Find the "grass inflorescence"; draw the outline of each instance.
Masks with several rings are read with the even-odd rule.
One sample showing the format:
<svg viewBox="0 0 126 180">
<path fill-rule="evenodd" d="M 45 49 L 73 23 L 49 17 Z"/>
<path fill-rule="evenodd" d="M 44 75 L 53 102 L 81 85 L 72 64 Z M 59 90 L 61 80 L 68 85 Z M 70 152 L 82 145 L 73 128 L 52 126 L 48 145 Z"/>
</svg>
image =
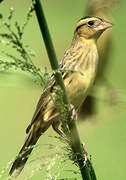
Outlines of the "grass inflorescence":
<svg viewBox="0 0 126 180">
<path fill-rule="evenodd" d="M 37 67 L 34 63 L 33 59 L 35 56 L 35 55 L 34 51 L 30 49 L 29 45 L 24 44 L 23 39 L 24 33 L 27 26 L 32 16 L 34 9 L 33 5 L 31 5 L 26 15 L 26 19 L 24 21 L 23 25 L 19 25 L 21 24 L 17 21 L 13 22 L 14 10 L 15 9 L 11 8 L 9 10 L 9 14 L 6 20 L 4 20 L 3 15 L 2 13 L 0 16 L 1 22 L 0 27 L 2 31 L 1 30 L 0 37 L 0 45 L 2 46 L 1 50 L 4 47 L 6 51 L 2 50 L 1 51 L 1 55 L 2 53 L 4 57 L 0 57 L 0 71 L 8 71 L 11 69 L 15 70 L 19 69 L 22 71 L 28 72 L 29 73 L 34 77 L 35 77 L 36 82 L 42 86 L 45 86 L 46 82 L 47 82 L 49 77 L 49 73 L 46 68 L 44 69 Z M 16 53 L 11 53 L 7 51 L 8 47 Z M 12 55 L 15 54 L 17 55 Z"/>
</svg>

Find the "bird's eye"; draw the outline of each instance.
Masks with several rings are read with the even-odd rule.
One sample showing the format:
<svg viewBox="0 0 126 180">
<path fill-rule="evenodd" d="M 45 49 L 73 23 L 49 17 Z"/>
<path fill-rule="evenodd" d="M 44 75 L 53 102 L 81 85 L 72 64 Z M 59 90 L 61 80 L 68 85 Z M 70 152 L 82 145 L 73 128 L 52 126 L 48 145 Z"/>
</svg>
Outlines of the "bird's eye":
<svg viewBox="0 0 126 180">
<path fill-rule="evenodd" d="M 93 21 L 89 21 L 88 24 L 90 26 L 92 26 L 96 23 Z"/>
</svg>

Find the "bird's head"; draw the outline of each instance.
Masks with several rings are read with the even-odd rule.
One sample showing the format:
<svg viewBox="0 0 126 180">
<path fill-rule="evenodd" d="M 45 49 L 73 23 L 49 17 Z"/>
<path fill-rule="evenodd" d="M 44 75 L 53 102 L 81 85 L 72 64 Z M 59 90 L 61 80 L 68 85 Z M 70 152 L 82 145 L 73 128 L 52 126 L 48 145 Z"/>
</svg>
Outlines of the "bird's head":
<svg viewBox="0 0 126 180">
<path fill-rule="evenodd" d="M 104 30 L 108 29 L 108 28 L 112 27 L 112 23 L 109 22 L 99 17 L 95 16 L 89 16 L 85 17 L 79 20 L 76 26 L 75 32 L 79 37 L 83 37 L 87 39 L 98 39 L 98 38 Z"/>
</svg>

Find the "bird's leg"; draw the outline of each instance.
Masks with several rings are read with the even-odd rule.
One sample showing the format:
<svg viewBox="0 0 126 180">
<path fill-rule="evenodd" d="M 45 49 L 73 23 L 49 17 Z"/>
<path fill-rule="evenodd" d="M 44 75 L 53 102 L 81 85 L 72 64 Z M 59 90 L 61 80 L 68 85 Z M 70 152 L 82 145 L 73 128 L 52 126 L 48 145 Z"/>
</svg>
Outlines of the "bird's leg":
<svg viewBox="0 0 126 180">
<path fill-rule="evenodd" d="M 72 120 L 77 120 L 78 116 L 76 112 L 75 108 L 73 104 L 70 104 L 72 114 L 71 117 Z"/>
</svg>

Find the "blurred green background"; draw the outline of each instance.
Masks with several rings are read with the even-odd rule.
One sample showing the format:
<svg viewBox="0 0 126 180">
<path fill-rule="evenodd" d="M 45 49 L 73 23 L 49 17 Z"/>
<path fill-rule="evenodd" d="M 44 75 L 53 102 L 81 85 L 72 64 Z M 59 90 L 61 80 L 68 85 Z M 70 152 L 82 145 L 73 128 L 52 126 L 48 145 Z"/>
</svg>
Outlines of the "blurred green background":
<svg viewBox="0 0 126 180">
<path fill-rule="evenodd" d="M 125 33 L 126 31 L 125 15 L 126 9 L 126 1 L 121 1 L 120 6 L 112 13 L 112 20 L 115 25 L 113 28 L 113 46 L 110 61 L 111 61 L 107 71 L 107 77 L 116 91 L 119 101 L 116 106 L 109 105 L 107 97 L 107 91 L 102 87 L 98 87 L 98 114 L 90 119 L 89 118 L 85 121 L 82 120 L 78 123 L 78 127 L 81 138 L 81 140 L 86 142 L 89 155 L 91 154 L 92 160 L 98 180 L 106 180 L 111 179 L 118 180 L 122 180 L 126 179 L 126 172 L 125 174 L 126 166 L 125 164 L 126 160 L 126 113 L 125 109 L 126 105 L 126 72 L 125 68 L 126 64 L 126 55 L 125 51 L 126 37 Z M 36 105 L 42 91 L 42 88 L 38 85 L 34 83 L 32 76 L 27 73 L 23 73 L 20 71 L 12 71 L 6 72 L 0 72 L 0 117 L 1 121 L 0 128 L 0 136 L 1 140 L 0 151 L 0 179 L 2 180 L 6 179 L 8 162 L 14 159 L 23 143 L 25 138 L 25 130 L 31 119 L 35 109 Z M 43 0 L 43 4 L 45 13 L 57 53 L 58 59 L 61 59 L 65 50 L 69 47 L 73 34 L 75 24 L 84 14 L 84 12 L 87 1 L 81 0 L 76 1 L 70 0 L 65 0 L 61 1 L 57 0 Z M 35 50 L 36 56 L 34 59 L 34 63 L 38 66 L 42 67 L 49 66 L 48 58 L 46 52 L 35 15 L 34 15 L 26 29 L 24 37 L 24 41 L 31 46 L 31 48 Z M 14 7 L 15 11 L 14 19 L 17 19 L 21 24 L 23 22 L 31 2 L 30 0 L 23 0 L 19 1 L 15 0 L 5 0 L 0 5 L 0 13 L 7 17 L 10 7 Z M 55 138 L 50 138 L 49 135 L 56 136 L 51 127 L 47 133 L 40 138 L 39 144 L 45 144 L 51 143 L 55 145 Z M 38 170 L 40 171 L 35 170 L 38 165 L 37 160 L 33 167 L 34 175 L 29 179 L 34 180 L 40 180 L 45 179 L 44 171 Z M 30 166 L 29 162 L 21 176 L 16 179 L 26 179 L 31 176 L 31 172 L 28 166 Z M 76 177 L 72 172 L 67 176 L 66 171 L 60 174 L 60 178 Z M 40 145 L 39 151 L 36 156 L 48 154 L 46 150 Z M 73 169 L 72 165 L 67 168 Z"/>
</svg>

